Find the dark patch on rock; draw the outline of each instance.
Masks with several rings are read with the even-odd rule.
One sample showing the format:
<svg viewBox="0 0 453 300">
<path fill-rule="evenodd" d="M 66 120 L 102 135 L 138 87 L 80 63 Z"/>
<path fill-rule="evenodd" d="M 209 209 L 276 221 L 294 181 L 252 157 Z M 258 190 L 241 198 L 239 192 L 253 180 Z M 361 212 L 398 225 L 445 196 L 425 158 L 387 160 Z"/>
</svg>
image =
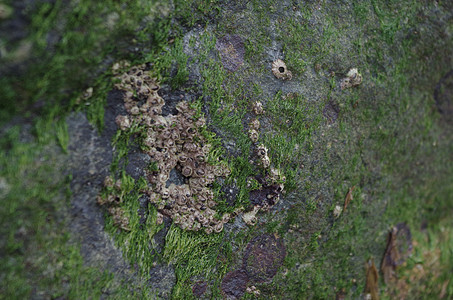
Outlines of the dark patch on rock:
<svg viewBox="0 0 453 300">
<path fill-rule="evenodd" d="M 165 103 L 163 107 L 162 108 L 162 115 L 165 116 L 172 115 L 176 115 L 178 112 L 176 108 L 176 105 L 180 102 L 186 100 L 186 101 L 191 99 L 186 99 L 185 93 L 180 91 L 172 91 L 168 85 L 163 85 L 159 91 L 158 94 L 164 99 Z"/>
<path fill-rule="evenodd" d="M 257 282 L 265 282 L 273 278 L 282 264 L 286 255 L 286 251 L 282 240 L 272 235 L 267 234 L 263 234 L 256 237 L 250 241 L 246 248 L 244 257 L 243 258 L 243 267 L 246 271 L 249 278 Z"/>
<path fill-rule="evenodd" d="M 396 265 L 400 265 L 404 263 L 412 252 L 413 247 L 412 242 L 412 237 L 410 229 L 405 223 L 400 223 L 396 225 L 396 232 L 395 245 L 397 248 L 399 255 L 399 257 L 395 262 Z"/>
<path fill-rule="evenodd" d="M 447 74 L 442 77 L 437 84 L 434 93 L 434 97 L 438 111 L 449 121 L 453 121 L 453 70 L 450 70 Z"/>
<path fill-rule="evenodd" d="M 206 292 L 207 288 L 207 282 L 203 281 L 198 281 L 193 285 L 192 290 L 193 293 L 196 297 L 200 297 Z"/>
<path fill-rule="evenodd" d="M 272 198 L 268 199 L 268 195 L 273 195 L 274 193 L 274 188 L 276 187 L 270 186 L 267 187 L 264 187 L 260 189 L 251 191 L 249 195 L 251 195 L 249 197 L 251 204 L 255 205 L 264 206 L 266 202 L 267 203 L 272 207 L 275 203 Z"/>
<path fill-rule="evenodd" d="M 128 154 L 128 163 L 125 168 L 126 172 L 133 178 L 137 180 L 141 177 L 147 176 L 145 172 L 146 168 L 149 164 L 150 160 L 150 158 L 148 154 L 144 153 L 139 149 L 137 148 L 133 148 Z"/>
<path fill-rule="evenodd" d="M 104 119 L 104 127 L 102 132 L 105 137 L 111 141 L 113 137 L 116 133 L 119 128 L 116 123 L 115 120 L 118 115 L 126 115 L 127 113 L 124 104 L 123 100 L 124 92 L 114 89 L 108 93 L 107 98 L 107 104 L 105 108 Z"/>
<path fill-rule="evenodd" d="M 148 208 L 149 200 L 148 196 L 143 196 L 139 198 L 139 200 L 140 206 L 138 210 L 138 213 L 140 217 L 140 224 L 143 225 L 145 224 L 148 216 Z"/>
<path fill-rule="evenodd" d="M 222 291 L 228 299 L 239 299 L 244 294 L 249 278 L 246 271 L 241 269 L 241 270 L 232 271 L 226 274 L 222 281 L 221 286 Z"/>
<path fill-rule="evenodd" d="M 186 179 L 181 173 L 180 171 L 175 168 L 173 168 L 170 172 L 169 179 L 167 182 L 166 187 L 167 187 L 171 184 L 180 185 L 178 186 L 185 184 L 187 180 Z"/>
<path fill-rule="evenodd" d="M 330 124 L 334 123 L 337 119 L 340 111 L 340 109 L 337 103 L 332 100 L 330 100 L 325 106 L 323 110 L 323 114 L 324 116 L 327 120 L 329 124 Z"/>
<path fill-rule="evenodd" d="M 234 206 L 236 202 L 237 196 L 239 192 L 239 190 L 237 186 L 233 185 L 223 185 L 222 183 L 222 186 L 221 191 L 223 195 L 222 195 L 226 202 L 229 206 Z"/>
<path fill-rule="evenodd" d="M 261 206 L 271 206 L 275 205 L 277 200 L 281 193 L 280 187 L 277 185 L 269 185 L 269 182 L 267 182 L 265 177 L 261 175 L 257 175 L 255 178 L 262 186 L 260 189 L 254 190 L 249 193 L 249 199 L 251 204 Z"/>
<path fill-rule="evenodd" d="M 216 44 L 216 48 L 220 55 L 222 64 L 225 69 L 231 72 L 235 72 L 243 64 L 244 60 L 245 51 L 244 44 L 240 36 L 236 35 L 230 35 L 228 34 L 217 40 Z"/>
</svg>

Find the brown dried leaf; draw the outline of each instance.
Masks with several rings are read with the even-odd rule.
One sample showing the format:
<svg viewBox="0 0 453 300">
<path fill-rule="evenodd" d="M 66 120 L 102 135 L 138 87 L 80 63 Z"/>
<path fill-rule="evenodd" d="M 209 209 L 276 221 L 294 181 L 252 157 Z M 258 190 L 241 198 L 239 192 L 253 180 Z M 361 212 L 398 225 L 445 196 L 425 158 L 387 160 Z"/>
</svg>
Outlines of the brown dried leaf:
<svg viewBox="0 0 453 300">
<path fill-rule="evenodd" d="M 366 280 L 365 293 L 370 294 L 372 300 L 379 300 L 378 283 L 378 272 L 374 263 L 374 260 L 370 259 L 367 263 Z"/>
<path fill-rule="evenodd" d="M 383 274 L 385 283 L 388 284 L 396 279 L 396 275 L 395 271 L 396 267 L 395 261 L 399 260 L 398 259 L 398 252 L 396 246 L 396 229 L 394 226 L 389 234 L 387 246 L 383 259 L 381 266 L 381 270 Z"/>
<path fill-rule="evenodd" d="M 396 280 L 396 267 L 404 262 L 410 254 L 412 250 L 412 240 L 409 228 L 403 223 L 399 223 L 399 224 L 393 227 L 389 234 L 386 251 L 383 258 L 381 266 L 381 270 L 384 276 L 384 282 L 388 284 Z"/>
<path fill-rule="evenodd" d="M 353 192 L 355 188 L 355 186 L 354 186 L 350 188 L 349 189 L 347 195 L 346 193 L 345 199 L 343 211 L 346 211 L 346 209 L 349 204 L 353 199 Z"/>
</svg>

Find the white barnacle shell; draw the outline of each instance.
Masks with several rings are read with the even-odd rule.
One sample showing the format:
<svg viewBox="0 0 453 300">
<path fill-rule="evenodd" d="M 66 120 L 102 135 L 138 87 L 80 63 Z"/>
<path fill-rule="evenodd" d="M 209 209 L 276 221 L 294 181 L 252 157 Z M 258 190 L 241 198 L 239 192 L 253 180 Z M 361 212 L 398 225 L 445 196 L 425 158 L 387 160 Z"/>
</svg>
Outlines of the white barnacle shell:
<svg viewBox="0 0 453 300">
<path fill-rule="evenodd" d="M 276 59 L 272 64 L 272 71 L 275 77 L 279 79 L 287 80 L 291 80 L 292 78 L 292 73 L 288 70 L 286 65 L 283 60 L 279 59 Z"/>
</svg>

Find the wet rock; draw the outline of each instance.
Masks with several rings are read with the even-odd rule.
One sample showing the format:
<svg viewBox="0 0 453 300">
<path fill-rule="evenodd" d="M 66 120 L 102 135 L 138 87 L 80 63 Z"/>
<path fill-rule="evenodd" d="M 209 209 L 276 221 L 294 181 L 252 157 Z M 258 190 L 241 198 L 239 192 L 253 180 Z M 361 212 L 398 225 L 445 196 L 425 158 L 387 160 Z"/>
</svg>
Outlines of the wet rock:
<svg viewBox="0 0 453 300">
<path fill-rule="evenodd" d="M 281 239 L 277 238 L 273 235 L 263 234 L 252 239 L 247 246 L 243 260 L 243 267 L 246 271 L 250 279 L 259 282 L 266 282 L 273 278 L 282 264 L 286 255 L 286 251 L 283 243 Z"/>
<path fill-rule="evenodd" d="M 67 170 L 72 173 L 73 179 L 71 183 L 72 196 L 70 218 L 70 228 L 75 237 L 81 244 L 81 252 L 87 265 L 97 265 L 128 277 L 131 271 L 127 262 L 123 259 L 121 251 L 115 247 L 113 241 L 104 230 L 104 222 L 103 213 L 96 203 L 96 199 L 105 177 L 108 173 L 112 158 L 112 149 L 110 145 L 110 137 L 103 135 L 99 135 L 97 130 L 90 124 L 83 113 L 71 114 L 67 119 L 69 139 L 68 154 L 69 160 L 66 164 Z"/>
<path fill-rule="evenodd" d="M 241 269 L 241 270 L 233 271 L 226 274 L 222 281 L 221 287 L 222 291 L 227 298 L 228 299 L 239 299 L 244 294 L 249 278 L 246 271 Z"/>
<path fill-rule="evenodd" d="M 225 69 L 231 72 L 235 72 L 242 66 L 244 59 L 245 51 L 244 44 L 240 36 L 228 34 L 217 40 L 216 47 L 217 50 L 220 54 L 222 64 Z"/>
</svg>

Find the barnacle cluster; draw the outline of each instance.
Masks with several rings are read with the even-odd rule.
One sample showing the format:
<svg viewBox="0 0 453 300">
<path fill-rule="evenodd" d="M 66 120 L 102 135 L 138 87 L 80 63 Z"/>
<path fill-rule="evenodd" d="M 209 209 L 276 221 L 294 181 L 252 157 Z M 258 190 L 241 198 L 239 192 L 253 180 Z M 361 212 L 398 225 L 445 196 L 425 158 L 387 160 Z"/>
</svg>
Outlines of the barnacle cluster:
<svg viewBox="0 0 453 300">
<path fill-rule="evenodd" d="M 257 175 L 248 179 L 248 187 L 252 189 L 250 192 L 250 202 L 254 205 L 253 209 L 243 214 L 242 218 L 245 223 L 249 225 L 255 225 L 257 221 L 256 214 L 261 210 L 266 211 L 277 203 L 281 194 L 284 190 L 284 186 L 285 178 L 278 169 L 271 167 L 271 161 L 268 154 L 268 149 L 263 144 L 255 145 L 255 156 L 257 159 L 255 162 L 256 165 L 261 166 L 262 170 L 262 174 Z M 262 103 L 257 101 L 253 104 L 252 109 L 256 117 L 249 122 L 249 137 L 253 143 L 257 143 L 259 136 L 260 121 L 258 120 L 257 116 L 265 113 Z"/>
<path fill-rule="evenodd" d="M 279 79 L 286 80 L 291 80 L 292 78 L 292 72 L 288 70 L 286 65 L 283 60 L 279 59 L 276 59 L 272 64 L 272 71 L 275 77 Z"/>
<path fill-rule="evenodd" d="M 97 197 L 97 203 L 100 205 L 107 206 L 108 213 L 112 216 L 114 224 L 118 227 L 126 231 L 130 231 L 129 224 L 129 219 L 126 215 L 126 212 L 119 206 L 122 201 L 121 190 L 121 180 L 114 181 L 112 177 L 108 176 L 104 180 L 104 187 L 112 192 L 107 195 L 103 196 L 99 195 Z"/>
<path fill-rule="evenodd" d="M 346 77 L 341 80 L 340 85 L 340 86 L 342 90 L 348 88 L 354 87 L 360 85 L 362 82 L 362 75 L 358 72 L 357 68 L 351 68 L 346 75 Z"/>
<path fill-rule="evenodd" d="M 143 141 L 147 153 L 153 162 L 153 167 L 147 171 L 147 178 L 150 184 L 148 189 L 144 191 L 149 197 L 149 202 L 155 204 L 159 212 L 157 220 L 161 223 L 164 215 L 169 217 L 182 228 L 188 230 L 198 230 L 203 229 L 208 233 L 222 231 L 223 225 L 229 221 L 231 216 L 227 213 L 217 218 L 215 207 L 214 195 L 209 186 L 219 177 L 227 177 L 230 172 L 226 164 L 218 160 L 208 162 L 208 155 L 211 149 L 211 145 L 202 133 L 205 123 L 204 117 L 198 115 L 196 110 L 191 108 L 188 102 L 182 101 L 176 105 L 177 115 L 162 116 L 162 108 L 165 103 L 164 99 L 158 94 L 159 86 L 156 80 L 146 69 L 146 65 L 141 65 L 117 76 L 119 80 L 115 87 L 124 91 L 124 105 L 128 114 L 116 117 L 116 122 L 121 130 L 126 130 L 135 124 L 142 126 L 146 134 Z M 180 185 L 169 184 L 170 172 L 175 169 L 185 178 L 185 183 Z M 120 70 L 120 66 L 115 65 L 113 69 Z"/>
</svg>

